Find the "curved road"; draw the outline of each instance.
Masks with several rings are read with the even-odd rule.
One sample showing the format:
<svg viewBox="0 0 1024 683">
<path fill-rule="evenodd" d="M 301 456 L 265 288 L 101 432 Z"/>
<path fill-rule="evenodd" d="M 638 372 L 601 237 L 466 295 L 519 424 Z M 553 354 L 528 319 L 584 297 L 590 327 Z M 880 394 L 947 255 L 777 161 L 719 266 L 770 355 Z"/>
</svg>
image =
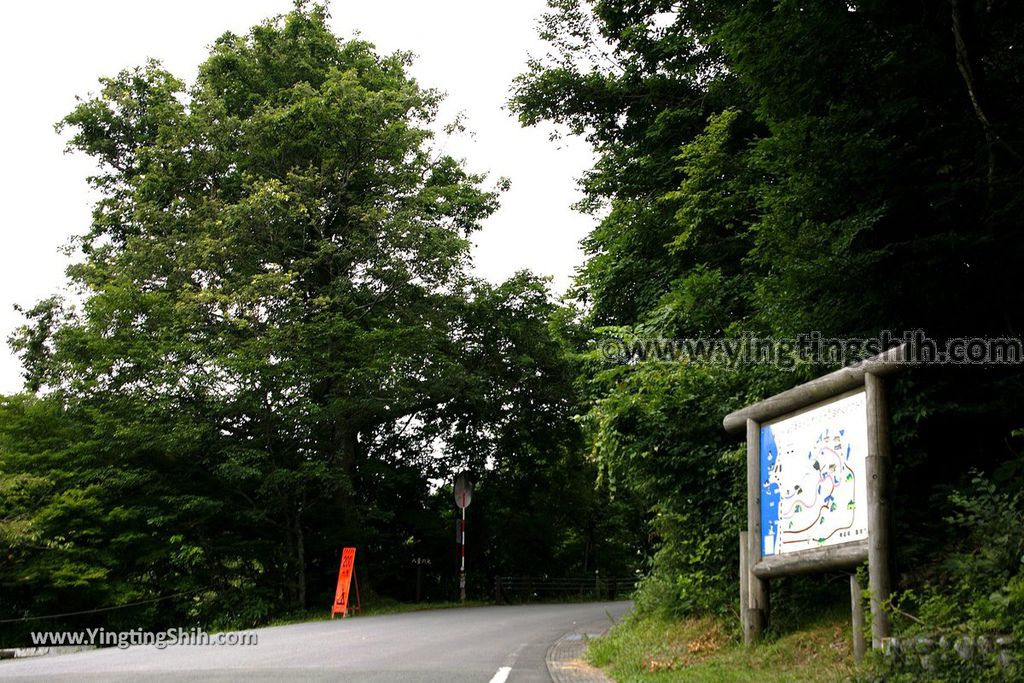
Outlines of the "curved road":
<svg viewBox="0 0 1024 683">
<path fill-rule="evenodd" d="M 256 630 L 257 646 L 175 646 L 160 650 L 153 647 L 110 648 L 50 657 L 0 661 L 0 679 L 31 679 L 89 681 L 239 681 L 297 680 L 395 683 L 402 681 L 500 683 L 550 682 L 544 656 L 555 641 L 568 633 L 596 634 L 604 631 L 630 608 L 629 602 L 504 606 L 437 610 L 304 623 Z"/>
</svg>

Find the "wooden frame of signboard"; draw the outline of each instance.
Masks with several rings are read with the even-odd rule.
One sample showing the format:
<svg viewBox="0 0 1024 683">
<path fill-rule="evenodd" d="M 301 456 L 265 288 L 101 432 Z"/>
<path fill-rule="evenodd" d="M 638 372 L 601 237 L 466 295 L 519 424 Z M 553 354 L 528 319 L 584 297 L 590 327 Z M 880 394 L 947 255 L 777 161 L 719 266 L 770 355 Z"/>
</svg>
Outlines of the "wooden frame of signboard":
<svg viewBox="0 0 1024 683">
<path fill-rule="evenodd" d="M 745 433 L 747 448 L 747 531 L 740 533 L 740 615 L 745 643 L 750 644 L 760 639 L 769 617 L 769 580 L 779 576 L 856 568 L 866 560 L 868 564 L 873 648 L 881 647 L 882 639 L 891 636 L 891 624 L 883 606 L 891 594 L 890 555 L 890 457 L 889 426 L 883 378 L 904 367 L 907 359 L 906 347 L 900 346 L 854 365 L 834 372 L 727 415 L 723 421 L 724 428 L 731 434 Z M 764 556 L 761 524 L 762 505 L 761 438 L 763 425 L 779 423 L 860 393 L 864 394 L 866 429 L 866 452 L 864 463 L 867 515 L 867 537 L 847 542 Z M 863 635 L 864 614 L 861 588 L 855 574 L 851 574 L 850 582 L 855 657 L 859 659 L 866 648 Z"/>
</svg>

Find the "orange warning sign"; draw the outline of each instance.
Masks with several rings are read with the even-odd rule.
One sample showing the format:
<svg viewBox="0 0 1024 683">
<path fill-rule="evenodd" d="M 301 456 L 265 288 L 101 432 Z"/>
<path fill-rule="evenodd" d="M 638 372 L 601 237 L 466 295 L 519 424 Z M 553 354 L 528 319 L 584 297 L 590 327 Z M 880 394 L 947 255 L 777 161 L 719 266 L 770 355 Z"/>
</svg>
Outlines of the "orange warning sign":
<svg viewBox="0 0 1024 683">
<path fill-rule="evenodd" d="M 356 549 L 353 547 L 345 547 L 343 551 L 339 573 L 337 587 L 331 615 L 333 619 L 335 614 L 341 613 L 343 617 L 348 616 L 348 604 L 350 588 L 354 571 L 354 562 Z M 357 589 L 357 601 L 358 599 L 358 587 Z"/>
</svg>

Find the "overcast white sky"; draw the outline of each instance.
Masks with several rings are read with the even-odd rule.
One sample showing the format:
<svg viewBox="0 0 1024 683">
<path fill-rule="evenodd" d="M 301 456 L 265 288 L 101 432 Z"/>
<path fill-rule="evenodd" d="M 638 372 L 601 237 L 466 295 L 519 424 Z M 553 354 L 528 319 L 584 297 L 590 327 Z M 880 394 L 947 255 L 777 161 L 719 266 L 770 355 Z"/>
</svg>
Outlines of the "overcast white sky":
<svg viewBox="0 0 1024 683">
<path fill-rule="evenodd" d="M 172 2 L 129 0 L 60 1 L 11 3 L 5 6 L 0 51 L 0 90 L 6 95 L 0 113 L 3 159 L 0 169 L 2 237 L 0 256 L 0 394 L 21 389 L 20 367 L 5 341 L 22 319 L 12 308 L 16 302 L 27 306 L 61 289 L 68 259 L 59 252 L 70 236 L 86 231 L 92 197 L 84 180 L 93 168 L 88 158 L 63 154 L 64 143 L 52 126 L 74 106 L 74 96 L 95 90 L 97 78 L 143 62 L 148 57 L 159 58 L 172 73 L 191 82 L 209 44 L 226 29 L 240 34 L 264 18 L 290 10 L 292 0 L 179 0 Z M 502 209 L 489 220 L 475 241 L 474 258 L 478 275 L 497 282 L 523 267 L 554 278 L 555 291 L 562 292 L 582 258 L 578 244 L 593 222 L 568 208 L 579 197 L 575 180 L 593 159 L 586 143 L 573 139 L 550 143 L 547 129 L 522 129 L 503 107 L 511 81 L 523 69 L 528 52 L 540 56 L 545 48 L 536 37 L 535 20 L 544 9 L 544 0 L 361 0 L 333 0 L 330 4 L 335 32 L 347 38 L 356 29 L 382 51 L 411 50 L 419 56 L 412 71 L 421 84 L 448 92 L 441 119 L 463 112 L 474 136 L 448 144 L 447 151 L 467 159 L 469 167 L 512 179 L 512 189 L 503 196 Z"/>
</svg>

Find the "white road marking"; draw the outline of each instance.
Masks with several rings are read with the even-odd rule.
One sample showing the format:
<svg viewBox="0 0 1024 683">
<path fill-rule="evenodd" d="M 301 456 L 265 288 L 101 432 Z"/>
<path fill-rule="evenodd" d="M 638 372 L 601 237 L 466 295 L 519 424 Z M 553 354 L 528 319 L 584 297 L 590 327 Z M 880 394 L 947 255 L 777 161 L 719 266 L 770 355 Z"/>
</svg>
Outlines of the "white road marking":
<svg viewBox="0 0 1024 683">
<path fill-rule="evenodd" d="M 499 668 L 493 677 L 491 678 L 489 683 L 505 683 L 511 671 L 511 666 L 504 666 Z"/>
</svg>

